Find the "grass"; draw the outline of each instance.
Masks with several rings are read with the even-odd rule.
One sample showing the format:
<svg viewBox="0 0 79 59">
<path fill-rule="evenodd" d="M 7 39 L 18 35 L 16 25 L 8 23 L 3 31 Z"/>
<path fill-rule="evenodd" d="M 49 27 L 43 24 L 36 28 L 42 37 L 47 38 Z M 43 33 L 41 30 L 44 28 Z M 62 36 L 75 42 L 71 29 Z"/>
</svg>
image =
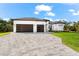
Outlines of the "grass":
<svg viewBox="0 0 79 59">
<path fill-rule="evenodd" d="M 62 42 L 66 45 L 79 52 L 79 33 L 77 32 L 56 32 L 52 34 L 54 35 L 62 38 Z"/>
<path fill-rule="evenodd" d="M 11 32 L 0 32 L 0 37 L 6 35 L 10 33 Z"/>
</svg>

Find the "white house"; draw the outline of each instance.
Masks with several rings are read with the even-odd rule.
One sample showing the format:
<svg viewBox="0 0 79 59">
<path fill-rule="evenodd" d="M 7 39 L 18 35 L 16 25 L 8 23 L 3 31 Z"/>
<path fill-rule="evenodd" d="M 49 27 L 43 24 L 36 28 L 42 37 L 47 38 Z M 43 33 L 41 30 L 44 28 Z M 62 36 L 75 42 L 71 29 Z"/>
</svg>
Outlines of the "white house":
<svg viewBox="0 0 79 59">
<path fill-rule="evenodd" d="M 14 20 L 13 23 L 13 32 L 48 32 L 49 28 L 49 20 L 46 20 L 34 18 L 21 18 L 17 19 L 12 19 Z"/>
<path fill-rule="evenodd" d="M 64 22 L 56 21 L 55 22 L 51 22 L 50 25 L 51 30 L 54 31 L 64 31 L 64 24 L 65 26 Z"/>
</svg>

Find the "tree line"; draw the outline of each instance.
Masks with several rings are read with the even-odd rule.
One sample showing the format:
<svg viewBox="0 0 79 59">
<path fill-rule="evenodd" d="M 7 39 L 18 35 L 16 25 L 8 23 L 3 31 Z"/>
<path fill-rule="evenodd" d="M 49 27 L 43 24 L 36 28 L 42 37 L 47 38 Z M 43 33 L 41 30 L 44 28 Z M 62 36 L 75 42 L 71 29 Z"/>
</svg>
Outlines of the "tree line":
<svg viewBox="0 0 79 59">
<path fill-rule="evenodd" d="M 0 32 L 9 32 L 13 31 L 13 20 L 6 21 L 2 19 L 0 19 Z"/>
<path fill-rule="evenodd" d="M 64 31 L 72 31 L 79 32 L 79 21 L 75 22 L 65 22 Z"/>
</svg>

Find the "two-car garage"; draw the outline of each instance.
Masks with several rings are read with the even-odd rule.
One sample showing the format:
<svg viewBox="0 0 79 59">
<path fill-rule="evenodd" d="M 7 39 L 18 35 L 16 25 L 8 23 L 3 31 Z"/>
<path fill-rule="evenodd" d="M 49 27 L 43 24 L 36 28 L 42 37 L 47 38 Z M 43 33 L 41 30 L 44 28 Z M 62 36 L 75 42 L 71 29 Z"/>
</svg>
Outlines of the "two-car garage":
<svg viewBox="0 0 79 59">
<path fill-rule="evenodd" d="M 17 24 L 16 27 L 16 32 L 33 32 L 33 24 L 26 24 L 28 25 L 24 24 Z M 44 25 L 37 25 L 37 32 L 44 32 Z"/>
</svg>

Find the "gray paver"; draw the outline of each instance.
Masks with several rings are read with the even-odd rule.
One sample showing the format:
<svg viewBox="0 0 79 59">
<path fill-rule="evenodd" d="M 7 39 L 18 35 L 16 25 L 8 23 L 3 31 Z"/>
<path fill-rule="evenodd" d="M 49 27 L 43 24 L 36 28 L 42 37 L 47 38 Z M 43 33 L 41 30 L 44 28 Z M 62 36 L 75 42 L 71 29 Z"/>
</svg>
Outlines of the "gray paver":
<svg viewBox="0 0 79 59">
<path fill-rule="evenodd" d="M 0 38 L 0 55 L 7 56 L 78 56 L 79 54 L 79 53 L 66 46 L 63 44 L 62 43 L 61 39 L 54 36 L 51 36 L 50 33 L 11 33 L 11 34 L 1 37 Z"/>
</svg>

